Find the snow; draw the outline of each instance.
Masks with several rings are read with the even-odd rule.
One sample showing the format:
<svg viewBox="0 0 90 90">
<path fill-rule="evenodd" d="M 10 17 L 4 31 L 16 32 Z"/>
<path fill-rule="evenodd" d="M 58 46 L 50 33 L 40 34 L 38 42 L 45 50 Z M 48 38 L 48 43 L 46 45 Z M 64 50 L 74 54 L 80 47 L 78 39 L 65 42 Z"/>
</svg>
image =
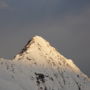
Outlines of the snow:
<svg viewBox="0 0 90 90">
<path fill-rule="evenodd" d="M 55 48 L 50 45 L 50 43 L 45 40 L 41 37 L 40 36 L 36 36 L 32 38 L 33 39 L 29 41 L 22 51 L 18 54 L 17 54 L 13 60 L 8 60 L 1 58 L 0 61 L 0 90 L 90 90 L 90 79 L 74 64 L 72 60 L 66 58 L 58 52 Z"/>
</svg>

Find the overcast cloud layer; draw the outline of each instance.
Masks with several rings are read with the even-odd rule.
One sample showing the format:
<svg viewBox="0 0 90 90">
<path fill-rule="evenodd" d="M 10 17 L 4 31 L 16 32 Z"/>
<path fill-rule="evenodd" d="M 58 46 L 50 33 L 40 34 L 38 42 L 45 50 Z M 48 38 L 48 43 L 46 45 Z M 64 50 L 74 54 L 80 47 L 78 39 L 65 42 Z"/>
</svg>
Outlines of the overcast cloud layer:
<svg viewBox="0 0 90 90">
<path fill-rule="evenodd" d="M 73 59 L 76 64 L 81 68 L 81 70 L 90 76 L 90 52 L 90 0 L 0 0 L 0 57 L 9 58 L 10 58 L 17 54 L 23 47 L 31 37 L 35 35 L 39 35 L 43 37 L 52 43 L 52 45 L 56 47 L 62 54 L 68 58 L 69 58 Z"/>
</svg>

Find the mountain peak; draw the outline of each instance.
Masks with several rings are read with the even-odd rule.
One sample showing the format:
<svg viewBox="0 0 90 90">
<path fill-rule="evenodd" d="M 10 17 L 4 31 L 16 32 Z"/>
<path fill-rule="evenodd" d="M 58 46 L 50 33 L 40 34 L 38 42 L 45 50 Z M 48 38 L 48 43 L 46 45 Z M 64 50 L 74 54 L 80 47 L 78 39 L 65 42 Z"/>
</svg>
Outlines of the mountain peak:
<svg viewBox="0 0 90 90">
<path fill-rule="evenodd" d="M 50 43 L 43 38 L 39 36 L 35 36 L 30 40 L 28 42 L 19 54 L 16 55 L 15 60 L 23 60 L 28 61 L 26 60 L 31 60 L 39 65 L 46 65 L 46 67 L 51 65 L 47 63 L 49 63 L 49 62 L 53 64 L 54 66 L 55 64 L 57 68 L 59 65 L 59 64 L 64 67 L 64 68 L 69 67 L 75 72 L 80 72 L 80 69 L 74 64 L 72 60 L 66 58 L 52 46 L 51 47 Z"/>
<path fill-rule="evenodd" d="M 62 64 L 63 66 L 67 64 L 68 66 L 69 64 L 70 68 L 71 66 L 74 71 L 78 71 L 79 72 L 80 71 L 78 67 L 75 65 L 74 64 L 72 60 L 66 58 L 60 53 L 52 46 L 51 47 L 50 43 L 40 36 L 35 36 L 30 40 L 28 42 L 19 54 L 16 55 L 15 59 L 18 60 L 26 60 L 24 61 L 29 60 L 31 60 L 31 58 L 34 62 L 35 60 L 35 64 L 37 61 L 37 64 L 42 64 L 42 65 L 48 62 L 49 62 L 49 60 L 55 64 L 55 62 L 58 67 L 58 64 Z"/>
<path fill-rule="evenodd" d="M 35 45 L 36 48 L 38 46 L 45 47 L 50 44 L 45 40 L 45 39 L 40 36 L 35 36 L 30 40 L 28 42 L 23 49 L 22 48 L 21 54 L 27 51 L 29 51 L 30 48 L 31 50 L 32 45 Z"/>
<path fill-rule="evenodd" d="M 62 55 L 53 47 L 45 40 L 41 37 L 40 36 L 36 36 L 29 40 L 28 42 L 25 46 L 21 53 L 17 54 L 15 58 L 12 60 L 8 60 L 0 59 L 0 90 L 13 90 L 13 88 L 16 90 L 52 90 L 90 90 L 90 81 L 86 75 L 80 71 L 80 69 L 74 64 L 72 60 L 66 58 Z M 17 87 L 19 88 L 16 88 Z"/>
<path fill-rule="evenodd" d="M 31 43 L 37 43 L 41 45 L 42 46 L 44 46 L 50 43 L 46 41 L 43 37 L 39 36 L 34 36 L 31 41 Z"/>
<path fill-rule="evenodd" d="M 41 51 L 43 48 L 44 52 L 46 51 L 47 53 L 48 49 L 52 48 L 52 47 L 49 43 L 49 42 L 45 40 L 45 39 L 40 36 L 35 36 L 30 40 L 28 42 L 21 51 L 18 55 L 17 54 L 15 58 L 19 56 L 20 58 L 23 54 L 23 56 L 26 56 L 27 52 L 29 54 L 31 54 L 31 51 L 34 51 L 34 53 L 37 53 L 39 49 Z M 38 50 L 35 49 L 36 47 L 37 49 Z"/>
<path fill-rule="evenodd" d="M 14 59 L 17 60 L 23 60 L 27 61 L 28 60 L 32 60 L 39 65 L 42 64 L 40 65 L 44 65 L 46 62 L 46 66 L 49 65 L 49 66 L 51 65 L 47 64 L 47 62 L 53 62 L 58 68 L 59 64 L 60 64 L 66 67 L 67 65 L 72 68 L 75 72 L 80 72 L 79 68 L 74 64 L 72 60 L 66 58 L 60 53 L 52 46 L 51 47 L 50 43 L 40 36 L 35 36 L 30 40 L 28 42 L 19 54 L 18 53 Z"/>
</svg>

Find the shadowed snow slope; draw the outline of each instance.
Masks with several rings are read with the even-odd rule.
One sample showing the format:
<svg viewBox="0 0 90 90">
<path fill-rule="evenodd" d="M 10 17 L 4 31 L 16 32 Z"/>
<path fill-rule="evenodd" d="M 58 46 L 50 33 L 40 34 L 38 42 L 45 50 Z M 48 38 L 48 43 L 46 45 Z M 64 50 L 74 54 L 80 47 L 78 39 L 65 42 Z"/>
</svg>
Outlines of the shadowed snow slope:
<svg viewBox="0 0 90 90">
<path fill-rule="evenodd" d="M 33 39 L 29 41 L 22 51 L 18 54 L 17 54 L 13 60 L 6 60 L 2 58 L 0 60 L 0 90 L 90 90 L 90 79 L 88 79 L 88 77 L 80 71 L 80 69 L 74 64 L 72 60 L 66 58 L 62 55 L 45 40 L 41 37 L 40 36 L 36 36 L 32 38 Z"/>
</svg>

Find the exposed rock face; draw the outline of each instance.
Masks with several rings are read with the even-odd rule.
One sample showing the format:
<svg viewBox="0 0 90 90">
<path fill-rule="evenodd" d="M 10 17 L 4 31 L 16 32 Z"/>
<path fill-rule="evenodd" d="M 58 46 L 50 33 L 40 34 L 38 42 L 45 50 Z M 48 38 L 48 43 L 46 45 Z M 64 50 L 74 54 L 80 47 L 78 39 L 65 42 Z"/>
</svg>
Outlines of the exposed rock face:
<svg viewBox="0 0 90 90">
<path fill-rule="evenodd" d="M 82 73 L 78 67 L 71 61 L 73 60 L 68 59 L 63 56 L 54 48 L 45 40 L 41 37 L 40 36 L 36 36 L 31 39 L 33 40 L 30 40 L 21 52 L 17 55 L 15 57 L 13 60 L 10 60 L 0 59 L 0 90 L 90 90 L 90 81 L 86 75 Z"/>
</svg>

